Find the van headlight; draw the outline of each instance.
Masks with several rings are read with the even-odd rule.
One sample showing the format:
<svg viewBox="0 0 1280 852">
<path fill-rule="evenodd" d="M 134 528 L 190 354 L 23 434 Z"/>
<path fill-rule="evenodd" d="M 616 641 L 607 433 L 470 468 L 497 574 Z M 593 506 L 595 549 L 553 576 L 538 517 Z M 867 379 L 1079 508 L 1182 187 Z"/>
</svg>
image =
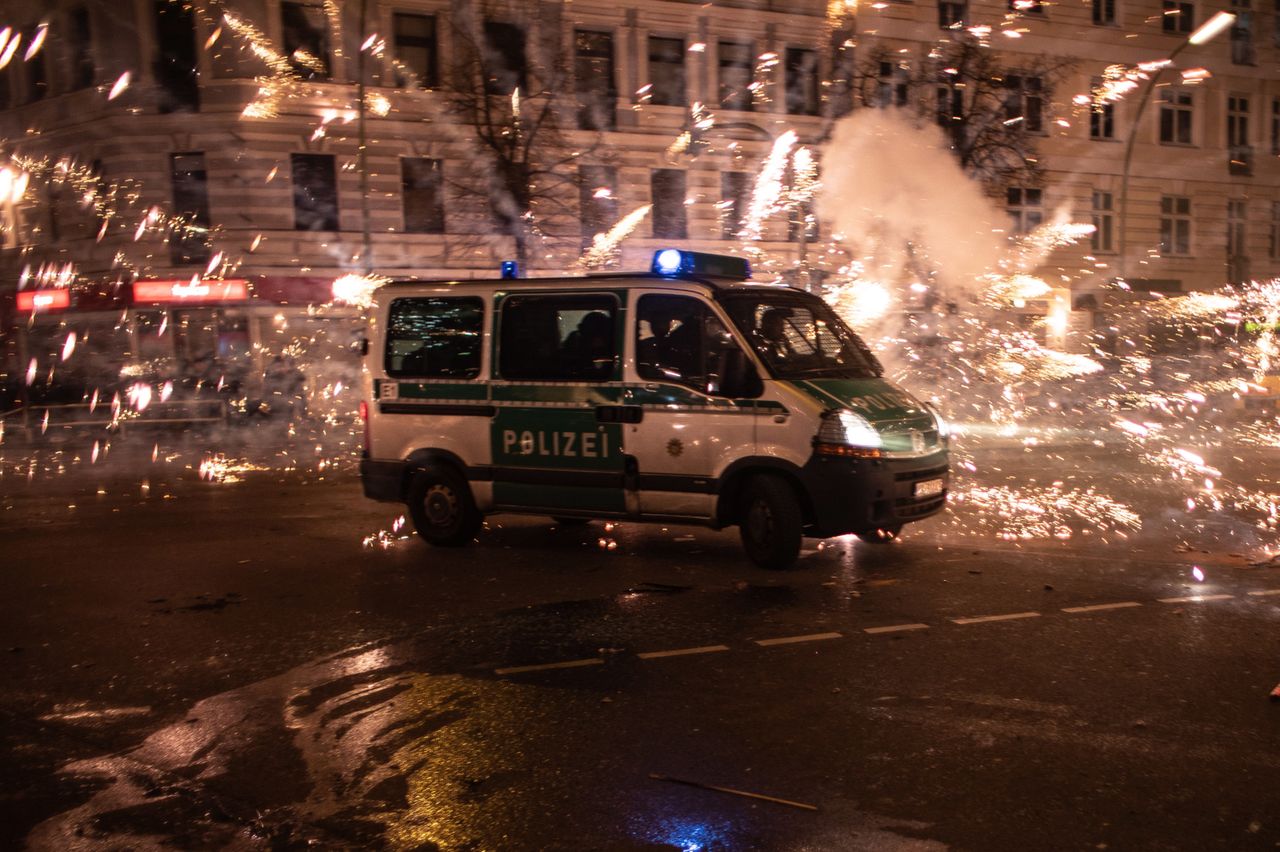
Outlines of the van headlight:
<svg viewBox="0 0 1280 852">
<path fill-rule="evenodd" d="M 935 421 L 935 428 L 942 443 L 949 444 L 949 439 L 951 435 L 951 427 L 936 406 L 928 402 L 924 402 L 923 405 L 929 412 Z"/>
<path fill-rule="evenodd" d="M 882 440 L 880 435 L 867 419 L 856 413 L 848 410 L 837 410 L 824 413 L 818 433 L 814 439 L 815 452 L 822 455 L 865 458 L 879 458 L 882 453 Z"/>
</svg>

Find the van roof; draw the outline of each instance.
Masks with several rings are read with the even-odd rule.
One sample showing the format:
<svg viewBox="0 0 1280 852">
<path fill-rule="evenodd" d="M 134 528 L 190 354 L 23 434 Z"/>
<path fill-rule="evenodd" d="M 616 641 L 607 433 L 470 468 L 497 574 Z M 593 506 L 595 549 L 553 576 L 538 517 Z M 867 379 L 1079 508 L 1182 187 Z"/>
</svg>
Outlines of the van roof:
<svg viewBox="0 0 1280 852">
<path fill-rule="evenodd" d="M 394 280 L 378 288 L 440 287 L 498 287 L 524 290 L 545 287 L 584 286 L 599 286 L 600 282 L 615 281 L 627 281 L 651 285 L 675 285 L 680 289 L 679 285 L 700 285 L 716 290 L 739 289 L 799 290 L 788 285 L 701 275 L 682 275 L 676 276 L 660 275 L 649 271 L 592 273 L 538 278 L 502 278 Z"/>
</svg>

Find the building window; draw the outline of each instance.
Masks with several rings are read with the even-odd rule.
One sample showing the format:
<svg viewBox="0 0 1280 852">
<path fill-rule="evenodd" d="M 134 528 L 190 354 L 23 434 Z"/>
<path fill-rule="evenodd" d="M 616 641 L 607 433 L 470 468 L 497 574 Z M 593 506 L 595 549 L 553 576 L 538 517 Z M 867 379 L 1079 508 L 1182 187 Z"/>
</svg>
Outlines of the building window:
<svg viewBox="0 0 1280 852">
<path fill-rule="evenodd" d="M 652 234 L 653 238 L 680 239 L 687 239 L 687 212 L 685 203 L 686 189 L 686 175 L 684 171 L 669 169 L 658 169 L 651 172 Z"/>
<path fill-rule="evenodd" d="M 1192 145 L 1192 124 L 1193 104 L 1191 92 L 1182 89 L 1166 88 L 1159 91 L 1159 139 L 1162 144 Z"/>
<path fill-rule="evenodd" d="M 194 226 L 175 228 L 170 241 L 171 258 L 174 264 L 207 263 L 209 250 L 204 236 L 211 225 L 208 195 L 207 174 L 203 152 L 170 154 L 170 166 L 174 214 L 185 225 Z"/>
<path fill-rule="evenodd" d="M 751 185 L 751 175 L 743 172 L 722 172 L 721 177 L 721 201 L 718 206 L 721 214 L 721 235 L 723 239 L 731 240 L 737 238 L 742 228 L 750 197 Z"/>
<path fill-rule="evenodd" d="M 90 87 L 94 84 L 96 71 L 92 47 L 90 12 L 86 7 L 80 6 L 72 9 L 69 14 L 69 28 L 67 38 L 71 64 L 71 89 L 76 90 Z"/>
<path fill-rule="evenodd" d="M 484 26 L 485 48 L 482 59 L 481 66 L 486 79 L 486 88 L 489 95 L 510 96 L 517 87 L 523 92 L 527 92 L 527 69 L 524 31 L 517 25 L 505 22 L 485 21 Z"/>
<path fill-rule="evenodd" d="M 955 123 L 963 120 L 964 110 L 963 88 L 954 85 L 954 81 L 948 78 L 936 87 L 936 118 L 938 125 L 949 132 Z"/>
<path fill-rule="evenodd" d="M 439 234 L 445 232 L 443 181 L 443 161 L 439 159 L 407 157 L 401 159 L 402 173 L 402 199 L 405 233 L 428 233 Z"/>
<path fill-rule="evenodd" d="M 785 54 L 786 94 L 786 109 L 789 114 L 798 115 L 818 115 L 820 111 L 820 95 L 817 51 L 811 49 L 788 47 Z"/>
<path fill-rule="evenodd" d="M 302 79 L 321 80 L 330 78 L 329 40 L 325 10 L 322 6 L 286 0 L 280 4 L 284 53 L 291 67 Z"/>
<path fill-rule="evenodd" d="M 30 59 L 23 62 L 23 66 L 26 83 L 26 102 L 31 103 L 42 99 L 49 94 L 49 88 L 45 58 L 47 54 L 42 50 Z M 38 28 L 32 27 L 22 32 L 21 43 L 27 45 L 32 43 Z"/>
<path fill-rule="evenodd" d="M 582 236 L 589 240 L 597 234 L 606 233 L 618 220 L 617 177 L 615 167 L 600 165 L 581 165 L 579 169 L 579 197 L 582 228 Z"/>
<path fill-rule="evenodd" d="M 1115 104 L 1109 101 L 1094 101 L 1090 103 L 1089 134 L 1091 139 L 1110 140 L 1115 138 Z M 1091 90 L 1096 91 L 1100 88 L 1102 81 L 1098 78 L 1094 78 L 1091 84 Z"/>
<path fill-rule="evenodd" d="M 1007 124 L 1021 119 L 1023 128 L 1027 133 L 1042 133 L 1044 129 L 1044 118 L 1043 113 L 1044 95 L 1041 78 L 1037 76 L 1010 75 L 1005 78 L 1004 84 L 1008 92 L 1005 102 L 1005 118 Z"/>
<path fill-rule="evenodd" d="M 1272 155 L 1280 155 L 1280 97 L 1273 97 L 1271 115 L 1271 151 Z"/>
<path fill-rule="evenodd" d="M 683 39 L 650 36 L 648 43 L 648 59 L 650 80 L 648 93 L 651 104 L 658 105 L 681 106 L 686 104 L 685 48 Z"/>
<path fill-rule="evenodd" d="M 575 83 L 579 105 L 579 125 L 582 129 L 599 130 L 612 129 L 615 125 L 617 92 L 615 78 L 613 37 L 610 33 L 582 30 L 575 30 Z"/>
<path fill-rule="evenodd" d="M 1104 26 L 1108 26 L 1116 24 L 1116 13 L 1115 0 L 1092 0 L 1092 21 L 1094 25 Z"/>
<path fill-rule="evenodd" d="M 1270 237 L 1269 246 L 1269 254 L 1272 259 L 1280 259 L 1280 201 L 1273 201 L 1271 205 Z"/>
<path fill-rule="evenodd" d="M 718 45 L 720 103 L 722 108 L 730 110 L 750 111 L 754 108 L 752 88 L 754 61 L 754 52 L 751 43 L 721 41 Z"/>
<path fill-rule="evenodd" d="M 1227 253 L 1230 258 L 1247 255 L 1247 247 L 1245 234 L 1246 210 L 1246 199 L 1228 199 L 1227 204 Z"/>
<path fill-rule="evenodd" d="M 943 29 L 953 29 L 963 27 L 967 19 L 968 7 L 966 0 L 939 0 L 938 7 L 938 17 L 939 27 Z"/>
<path fill-rule="evenodd" d="M 613 295 L 588 293 L 549 295 L 511 295 L 502 300 L 499 318 L 498 371 L 502 378 L 529 381 L 607 381 L 614 378 L 619 357 L 619 337 L 616 333 L 618 302 Z M 587 432 L 583 437 L 582 452 L 586 452 L 587 440 L 596 436 Z"/>
<path fill-rule="evenodd" d="M 337 187 L 334 155 L 322 154 L 291 154 L 295 229 L 307 231 L 335 231 L 339 230 Z"/>
<path fill-rule="evenodd" d="M 1191 228 L 1190 203 L 1189 197 L 1173 196 L 1161 196 L 1160 240 L 1159 249 L 1163 255 L 1190 255 Z"/>
<path fill-rule="evenodd" d="M 1231 6 L 1235 17 L 1230 33 L 1232 60 L 1234 64 L 1251 65 L 1256 64 L 1256 54 L 1253 39 L 1253 14 L 1251 8 L 1251 0 L 1232 0 Z"/>
<path fill-rule="evenodd" d="M 1179 2 L 1179 0 L 1162 0 L 1162 28 L 1165 33 L 1178 34 L 1189 34 L 1194 29 L 1195 17 L 1194 2 Z"/>
<path fill-rule="evenodd" d="M 437 23 L 436 16 L 396 12 L 393 16 L 393 28 L 395 75 L 396 85 L 401 88 L 433 88 L 439 85 Z"/>
<path fill-rule="evenodd" d="M 1250 144 L 1249 125 L 1250 100 L 1247 95 L 1233 94 L 1228 97 L 1227 130 L 1227 138 L 1229 158 L 1229 173 L 1237 175 L 1248 175 L 1252 173 L 1252 148 Z"/>
<path fill-rule="evenodd" d="M 881 108 L 906 106 L 908 99 L 908 82 L 905 69 L 897 66 L 892 62 L 881 60 L 878 64 L 878 72 L 875 83 L 874 106 Z"/>
<path fill-rule="evenodd" d="M 447 297 L 443 298 L 398 298 L 391 301 L 387 324 L 384 363 L 387 374 L 394 377 L 447 378 L 474 378 L 479 375 L 481 364 L 484 304 L 482 299 L 473 297 Z"/>
<path fill-rule="evenodd" d="M 1247 203 L 1245 199 L 1227 199 L 1227 242 L 1228 278 L 1230 284 L 1241 284 L 1249 280 L 1249 265 L 1246 222 L 1247 210 Z"/>
<path fill-rule="evenodd" d="M 1113 198 L 1112 192 L 1092 191 L 1092 223 L 1095 230 L 1091 236 L 1093 253 L 1105 253 L 1114 251 L 1113 235 L 1114 231 Z"/>
<path fill-rule="evenodd" d="M 1042 15 L 1044 12 L 1044 5 L 1042 0 L 1008 0 L 1008 9 L 1013 12 L 1024 14 L 1031 14 Z"/>
<path fill-rule="evenodd" d="M 1009 187 L 1006 192 L 1006 210 L 1011 220 L 1014 233 L 1027 234 L 1043 223 L 1043 205 L 1042 190 L 1038 188 Z"/>
<path fill-rule="evenodd" d="M 154 6 L 157 52 L 154 69 L 158 91 L 158 110 L 162 113 L 196 111 L 199 107 L 195 21 L 191 8 L 164 0 L 157 0 Z"/>
</svg>

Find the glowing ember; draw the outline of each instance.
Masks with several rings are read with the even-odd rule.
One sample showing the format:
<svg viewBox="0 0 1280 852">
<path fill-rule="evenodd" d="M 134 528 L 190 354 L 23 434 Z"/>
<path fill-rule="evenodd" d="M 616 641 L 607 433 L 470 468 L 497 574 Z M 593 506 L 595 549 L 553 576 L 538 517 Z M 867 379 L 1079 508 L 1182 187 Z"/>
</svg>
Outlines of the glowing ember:
<svg viewBox="0 0 1280 852">
<path fill-rule="evenodd" d="M 108 94 L 107 100 L 113 100 L 125 91 L 130 85 L 131 76 L 130 72 L 126 71 L 121 75 L 113 85 Z"/>
</svg>

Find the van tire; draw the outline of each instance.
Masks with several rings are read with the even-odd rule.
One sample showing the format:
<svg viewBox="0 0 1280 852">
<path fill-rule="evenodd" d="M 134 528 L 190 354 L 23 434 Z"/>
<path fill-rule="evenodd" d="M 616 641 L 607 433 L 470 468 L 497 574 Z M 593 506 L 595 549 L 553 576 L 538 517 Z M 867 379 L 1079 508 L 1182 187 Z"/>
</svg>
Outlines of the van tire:
<svg viewBox="0 0 1280 852">
<path fill-rule="evenodd" d="M 760 567 L 773 570 L 788 568 L 797 560 L 800 551 L 804 521 L 802 509 L 796 494 L 789 484 L 775 476 L 755 476 L 746 483 L 739 505 L 738 522 L 743 546 L 749 558 Z"/>
<path fill-rule="evenodd" d="M 436 546 L 455 547 L 467 544 L 473 540 L 481 528 L 483 517 L 477 509 L 467 481 L 450 468 L 439 464 L 430 464 L 415 473 L 410 481 L 407 497 L 407 507 L 417 533 L 427 542 Z"/>
</svg>

